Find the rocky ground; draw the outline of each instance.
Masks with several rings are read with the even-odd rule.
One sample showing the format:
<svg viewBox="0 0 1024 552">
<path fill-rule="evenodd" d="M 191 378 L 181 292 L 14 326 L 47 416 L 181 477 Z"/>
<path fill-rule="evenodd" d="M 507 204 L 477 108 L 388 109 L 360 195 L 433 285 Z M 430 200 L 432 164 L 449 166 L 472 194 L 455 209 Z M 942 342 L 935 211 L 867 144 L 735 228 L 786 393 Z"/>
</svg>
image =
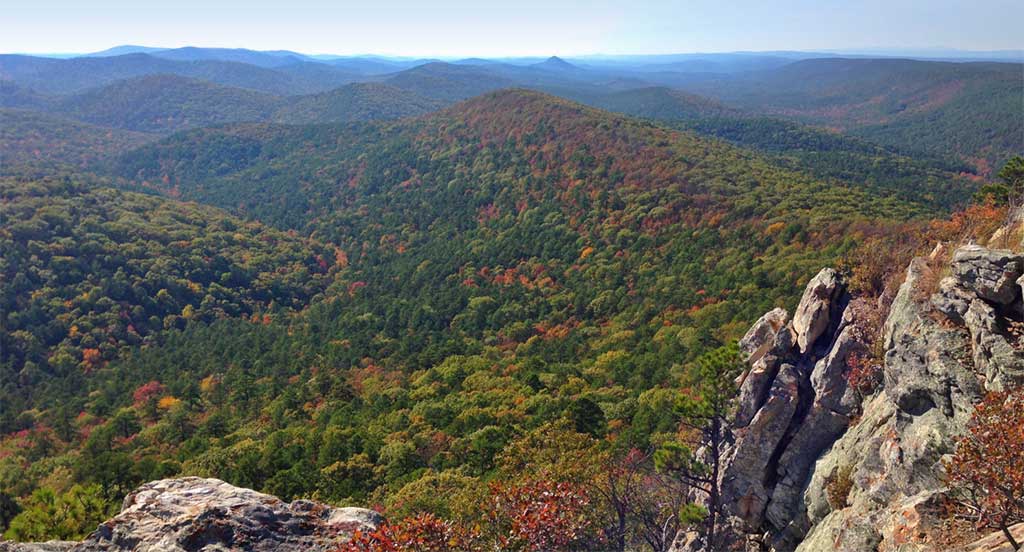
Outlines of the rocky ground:
<svg viewBox="0 0 1024 552">
<path fill-rule="evenodd" d="M 0 552 L 111 552 L 130 551 L 147 552 L 224 551 L 229 550 L 297 552 L 304 551 L 325 551 L 335 548 L 357 530 L 372 530 L 384 521 L 377 512 L 360 508 L 335 508 L 309 500 L 298 500 L 288 503 L 272 496 L 233 486 L 216 479 L 187 477 L 155 481 L 144 485 L 126 497 L 120 513 L 100 526 L 82 542 L 57 542 L 24 544 L 0 542 Z"/>
</svg>

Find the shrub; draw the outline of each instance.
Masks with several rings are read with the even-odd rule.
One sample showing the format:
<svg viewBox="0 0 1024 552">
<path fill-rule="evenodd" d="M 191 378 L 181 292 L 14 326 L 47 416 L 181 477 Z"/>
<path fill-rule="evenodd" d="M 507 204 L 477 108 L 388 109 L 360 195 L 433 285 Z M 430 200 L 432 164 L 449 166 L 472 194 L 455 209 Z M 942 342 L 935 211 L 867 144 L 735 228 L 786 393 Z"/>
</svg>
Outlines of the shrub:
<svg viewBox="0 0 1024 552">
<path fill-rule="evenodd" d="M 836 471 L 827 479 L 825 487 L 827 500 L 830 506 L 833 510 L 838 510 L 844 508 L 848 505 L 848 498 L 853 486 L 853 481 L 852 476 L 853 470 L 852 466 L 843 466 L 836 469 Z"/>
<path fill-rule="evenodd" d="M 957 440 L 955 453 L 946 463 L 946 472 L 954 507 L 952 511 L 955 516 L 971 521 L 977 529 L 987 528 L 1001 530 L 1015 550 L 1020 549 L 1009 530 L 1010 526 L 1024 521 L 1024 389 L 1011 392 L 990 392 L 976 408 L 965 434 Z"/>
</svg>

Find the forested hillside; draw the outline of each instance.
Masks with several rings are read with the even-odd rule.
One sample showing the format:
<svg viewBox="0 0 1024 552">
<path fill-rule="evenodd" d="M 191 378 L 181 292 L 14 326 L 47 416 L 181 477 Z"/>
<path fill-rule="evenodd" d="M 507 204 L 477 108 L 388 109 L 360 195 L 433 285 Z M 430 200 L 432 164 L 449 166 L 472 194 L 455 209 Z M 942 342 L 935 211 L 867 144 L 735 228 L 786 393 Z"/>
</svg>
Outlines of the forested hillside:
<svg viewBox="0 0 1024 552">
<path fill-rule="evenodd" d="M 774 306 L 792 306 L 806 277 L 898 221 L 943 212 L 943 205 L 926 194 L 909 199 L 815 178 L 734 146 L 522 90 L 495 92 L 423 118 L 389 123 L 302 126 L 251 124 L 187 131 L 119 157 L 111 166 L 127 185 L 221 206 L 249 222 L 208 207 L 69 181 L 6 181 L 4 189 L 5 309 L 0 491 L 23 498 L 39 487 L 65 490 L 81 483 L 108 505 L 143 480 L 181 473 L 208 475 L 289 498 L 309 495 L 338 504 L 378 504 L 395 517 L 422 512 L 471 520 L 488 481 L 515 484 L 541 472 L 559 480 L 589 481 L 637 450 L 672 440 L 678 429 L 674 400 L 703 357 L 736 338 L 758 314 Z M 523 450 L 542 451 L 531 464 L 522 464 Z"/>
<path fill-rule="evenodd" d="M 489 91 L 518 86 L 547 92 L 594 106 L 639 117 L 670 121 L 715 118 L 731 122 L 768 116 L 822 127 L 877 144 L 900 156 L 930 159 L 934 169 L 953 164 L 990 178 L 1010 156 L 1024 152 L 1024 125 L 1019 114 L 1024 87 L 1021 63 L 961 63 L 896 59 L 794 58 L 739 55 L 673 62 L 572 64 L 558 58 L 532 63 L 471 59 L 450 63 L 433 60 L 388 60 L 358 57 L 321 60 L 288 52 L 257 52 L 249 50 L 185 48 L 63 60 L 0 54 L 0 106 L 53 111 L 87 122 L 137 130 L 166 132 L 224 122 L 261 121 L 300 123 L 389 119 L 422 114 Z M 726 69 L 732 63 L 750 64 L 750 70 Z M 730 133 L 745 129 L 731 124 Z M 719 72 L 697 70 L 704 65 Z"/>
<path fill-rule="evenodd" d="M 0 173 L 7 174 L 21 172 L 26 168 L 54 170 L 64 167 L 83 168 L 109 156 L 126 151 L 156 138 L 142 133 L 101 127 L 69 120 L 36 111 L 0 108 Z"/>
<path fill-rule="evenodd" d="M 218 84 L 282 95 L 296 95 L 320 92 L 357 80 L 351 73 L 322 64 L 296 64 L 272 69 L 235 61 L 207 59 L 189 61 L 164 59 L 142 53 L 108 57 L 81 57 L 69 59 L 58 59 L 16 55 L 0 55 L 0 79 L 9 80 L 31 89 L 50 94 L 66 94 L 80 92 L 120 80 L 141 76 L 159 74 L 170 74 L 210 81 Z"/>
<path fill-rule="evenodd" d="M 445 106 L 446 102 L 427 98 L 406 90 L 388 85 L 376 83 L 354 83 L 324 93 L 297 98 L 286 102 L 274 113 L 272 119 L 277 122 L 297 124 L 381 120 L 388 120 L 418 115 L 439 109 Z"/>
<path fill-rule="evenodd" d="M 4 178 L 0 192 L 3 225 L 0 236 L 3 253 L 2 337 L 0 421 L 5 433 L 33 424 L 19 413 L 59 404 L 46 401 L 64 393 L 77 394 L 85 379 L 130 348 L 152 344 L 156 334 L 197 321 L 211 322 L 224 317 L 268 318 L 304 308 L 327 286 L 334 261 L 333 248 L 230 217 L 216 209 L 87 184 L 65 177 L 36 182 Z"/>
<path fill-rule="evenodd" d="M 1021 102 L 1024 92 L 1023 66 L 1018 63 L 952 63 L 891 59 L 813 59 L 800 61 L 769 71 L 757 72 L 742 76 L 681 83 L 682 88 L 719 99 L 727 103 L 762 112 L 841 129 L 909 153 L 922 152 L 941 157 L 953 155 L 971 163 L 987 175 L 999 168 L 1009 157 L 1024 151 L 1024 122 L 1020 116 Z"/>
<path fill-rule="evenodd" d="M 167 133 L 183 129 L 207 126 L 230 122 L 266 120 L 281 103 L 280 97 L 263 93 L 218 85 L 205 81 L 174 75 L 149 75 L 116 82 L 100 88 L 74 95 L 60 102 L 53 110 L 61 115 L 93 124 L 144 132 Z"/>
</svg>

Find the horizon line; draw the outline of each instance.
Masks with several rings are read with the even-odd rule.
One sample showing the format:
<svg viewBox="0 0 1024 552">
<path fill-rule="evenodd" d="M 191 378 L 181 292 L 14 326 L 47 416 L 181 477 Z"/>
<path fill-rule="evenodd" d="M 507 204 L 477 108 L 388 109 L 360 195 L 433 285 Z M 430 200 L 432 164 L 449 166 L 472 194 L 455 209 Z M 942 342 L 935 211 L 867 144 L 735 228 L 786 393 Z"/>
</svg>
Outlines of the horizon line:
<svg viewBox="0 0 1024 552">
<path fill-rule="evenodd" d="M 315 58 L 319 57 L 358 58 L 372 57 L 411 60 L 426 59 L 455 60 L 475 58 L 487 60 L 518 59 L 532 59 L 553 57 L 576 58 L 610 58 L 655 57 L 698 55 L 814 54 L 849 55 L 878 55 L 884 57 L 902 54 L 933 54 L 937 56 L 953 54 L 963 57 L 975 56 L 1016 56 L 1024 59 L 1024 47 L 1007 49 L 977 50 L 938 46 L 904 47 L 833 47 L 805 49 L 721 50 L 632 53 L 619 53 L 597 52 L 569 54 L 524 54 L 478 55 L 471 54 L 445 55 L 363 52 L 359 53 L 305 52 L 283 48 L 259 49 L 244 47 L 210 46 L 199 46 L 192 44 L 181 46 L 154 46 L 139 44 L 118 44 L 108 48 L 92 51 L 63 52 L 47 51 L 18 51 L 0 52 L 0 55 L 19 55 L 41 57 L 77 57 L 94 56 L 119 48 L 142 48 L 155 50 L 155 52 L 188 48 L 245 51 L 260 53 L 285 52 Z M 132 52 L 124 54 L 112 54 L 106 57 L 148 52 Z"/>
</svg>

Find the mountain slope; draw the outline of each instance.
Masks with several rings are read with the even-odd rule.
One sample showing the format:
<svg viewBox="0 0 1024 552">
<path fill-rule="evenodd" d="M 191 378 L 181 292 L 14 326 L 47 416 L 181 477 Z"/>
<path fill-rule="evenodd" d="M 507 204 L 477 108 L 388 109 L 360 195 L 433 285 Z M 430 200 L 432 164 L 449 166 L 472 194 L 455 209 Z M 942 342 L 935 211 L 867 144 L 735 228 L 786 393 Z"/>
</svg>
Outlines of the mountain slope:
<svg viewBox="0 0 1024 552">
<path fill-rule="evenodd" d="M 278 97 L 253 91 L 222 86 L 207 82 L 174 75 L 149 75 L 117 82 L 103 87 L 72 96 L 60 102 L 55 111 L 66 116 L 94 124 L 139 131 L 168 133 L 183 129 L 232 122 L 266 120 L 282 102 Z"/>
<path fill-rule="evenodd" d="M 353 178 L 414 178 L 425 171 L 455 170 L 444 165 L 460 161 L 455 152 L 421 167 L 415 159 L 436 157 L 431 148 L 443 151 L 457 143 L 456 151 L 469 155 L 476 148 L 489 153 L 494 147 L 518 163 L 537 164 L 557 173 L 545 177 L 561 185 L 595 172 L 601 177 L 583 179 L 587 189 L 615 185 L 624 181 L 649 186 L 669 178 L 663 185 L 706 166 L 721 170 L 736 162 L 734 172 L 745 176 L 736 182 L 705 185 L 686 179 L 676 184 L 691 191 L 689 198 L 718 202 L 763 201 L 762 206 L 747 214 L 768 216 L 773 207 L 786 209 L 784 197 L 823 195 L 806 207 L 836 199 L 838 204 L 828 206 L 852 213 L 882 213 L 881 199 L 861 198 L 852 186 L 845 201 L 832 196 L 828 187 L 796 173 L 789 176 L 804 183 L 795 187 L 760 176 L 775 170 L 764 165 L 763 159 L 747 152 L 586 107 L 536 92 L 513 90 L 484 95 L 420 121 L 373 127 L 324 126 L 304 128 L 253 126 L 209 130 L 179 136 L 123 157 L 117 170 L 122 176 L 154 182 L 162 179 L 179 184 L 186 197 L 245 210 L 255 217 L 287 226 L 303 227 L 299 214 L 275 199 L 258 197 L 294 178 L 304 185 L 288 199 L 316 198 L 317 210 L 324 210 L 331 195 L 353 193 L 333 184 Z M 390 148 L 403 158 L 402 164 L 388 167 L 385 174 L 365 175 L 369 162 L 362 155 L 383 155 Z M 239 205 L 235 180 L 263 189 Z M 657 178 L 651 176 L 658 164 L 666 164 L 670 172 Z M 931 209 L 920 197 L 896 209 L 916 204 L 915 209 Z M 538 170 L 501 165 L 503 171 L 525 170 L 528 175 Z M 205 155 L 213 144 L 225 148 L 220 154 Z M 230 157 L 230 171 L 222 172 L 222 157 Z M 619 132 L 602 136 L 603 128 L 622 128 Z M 302 212 L 306 219 L 315 219 L 321 212 Z M 292 165 L 296 172 L 281 173 L 281 167 Z M 637 175 L 630 177 L 622 173 L 626 166 Z M 639 159 L 649 159 L 652 166 L 644 167 Z M 608 165 L 600 171 L 598 162 Z M 617 171 L 610 164 L 623 165 Z"/>
<path fill-rule="evenodd" d="M 501 88 L 505 88 L 514 85 L 514 81 L 508 78 L 496 75 L 491 70 L 475 66 L 456 65 L 438 62 L 434 62 L 412 68 L 398 73 L 384 80 L 384 83 L 431 99 L 450 102 L 461 100 Z"/>
<path fill-rule="evenodd" d="M 156 57 L 173 60 L 184 61 L 214 60 L 244 63 L 262 67 L 271 68 L 309 60 L 306 56 L 291 51 L 258 51 L 246 49 L 183 47 L 172 49 L 160 49 L 149 52 Z"/>
<path fill-rule="evenodd" d="M 426 113 L 440 108 L 446 103 L 436 100 L 429 99 L 403 89 L 379 83 L 354 83 L 320 94 L 302 97 L 288 102 L 274 113 L 272 119 L 277 122 L 298 124 L 303 123 L 319 123 L 394 119 Z"/>
<path fill-rule="evenodd" d="M 332 251 L 312 241 L 298 239 L 254 223 L 241 221 L 213 208 L 85 184 L 67 179 L 37 181 L 0 179 L 3 224 L 0 237 L 4 252 L 3 276 L 0 363 L 0 425 L 8 432 L 14 419 L 33 399 L 51 388 L 65 389 L 135 345 L 155 343 L 159 332 L 194 321 L 278 313 L 302 307 L 324 288 L 329 267 L 322 259 Z"/>
<path fill-rule="evenodd" d="M 719 78 L 682 85 L 687 89 L 745 108 L 838 128 L 909 152 L 919 150 L 940 156 L 952 154 L 973 162 L 984 170 L 998 167 L 1012 154 L 1024 151 L 1024 121 L 1019 115 L 1024 90 L 1023 65 L 1011 63 L 955 63 L 886 59 L 836 59 L 803 60 L 769 71 L 762 71 L 738 77 Z"/>
<path fill-rule="evenodd" d="M 116 129 L 104 128 L 33 111 L 0 108 L 0 173 L 7 174 L 21 170 L 27 165 L 37 169 L 43 168 L 52 169 L 71 167 L 84 168 L 106 157 L 121 153 L 156 138 L 152 135 Z"/>
<path fill-rule="evenodd" d="M 90 57 L 58 59 L 16 55 L 0 55 L 0 79 L 9 80 L 44 93 L 63 94 L 78 92 L 112 83 L 119 80 L 146 75 L 171 74 L 205 80 L 223 85 L 283 95 L 294 95 L 314 93 L 330 89 L 348 81 L 348 74 L 320 63 L 312 74 L 300 68 L 297 72 L 286 68 L 273 69 L 237 62 L 217 60 L 178 61 L 160 58 L 150 54 L 137 53 L 108 57 Z"/>
<path fill-rule="evenodd" d="M 53 102 L 53 98 L 17 84 L 8 80 L 0 80 L 0 107 L 7 108 L 38 109 L 47 109 Z"/>
<path fill-rule="evenodd" d="M 636 117 L 672 121 L 677 121 L 716 117 L 740 118 L 746 116 L 741 110 L 723 104 L 713 99 L 664 87 L 645 87 L 608 94 L 582 96 L 577 100 L 595 107 Z M 562 95 L 575 100 L 572 90 L 565 90 Z"/>
</svg>

